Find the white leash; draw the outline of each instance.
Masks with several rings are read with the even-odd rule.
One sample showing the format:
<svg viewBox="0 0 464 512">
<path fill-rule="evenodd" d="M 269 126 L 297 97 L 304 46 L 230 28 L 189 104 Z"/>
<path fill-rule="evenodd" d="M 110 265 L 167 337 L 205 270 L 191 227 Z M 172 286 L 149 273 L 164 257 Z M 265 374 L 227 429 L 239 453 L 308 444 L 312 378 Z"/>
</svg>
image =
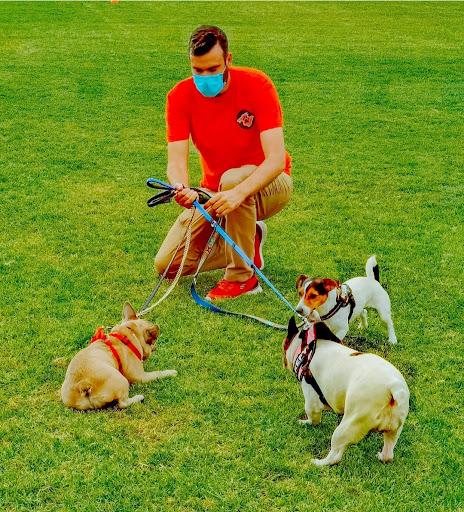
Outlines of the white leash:
<svg viewBox="0 0 464 512">
<path fill-rule="evenodd" d="M 181 262 L 176 274 L 176 275 L 171 284 L 163 296 L 154 304 L 141 310 L 137 315 L 139 318 L 146 314 L 157 306 L 168 297 L 175 287 L 180 279 L 185 262 L 188 252 L 191 239 L 191 235 L 192 223 L 196 209 L 193 205 L 191 208 L 192 212 L 191 217 L 188 224 L 186 232 L 179 245 L 175 253 L 176 254 L 185 236 L 185 246 Z M 163 275 L 160 282 L 166 277 Z M 171 261 L 167 268 L 169 268 Z"/>
</svg>

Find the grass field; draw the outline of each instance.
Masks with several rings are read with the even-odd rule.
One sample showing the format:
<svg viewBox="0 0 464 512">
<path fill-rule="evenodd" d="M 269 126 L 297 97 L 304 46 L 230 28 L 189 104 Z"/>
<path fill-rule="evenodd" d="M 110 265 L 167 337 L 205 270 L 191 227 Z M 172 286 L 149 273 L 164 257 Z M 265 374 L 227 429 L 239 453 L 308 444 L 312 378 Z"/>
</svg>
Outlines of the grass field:
<svg viewBox="0 0 464 512">
<path fill-rule="evenodd" d="M 0 265 L 0 323 L 2 346 L 0 353 L 0 510 L 33 511 L 455 511 L 464 510 L 463 352 L 464 178 L 464 6 L 461 2 L 403 3 L 219 2 L 87 3 L 1 2 L 0 7 Z M 265 275 L 294 303 L 297 298 L 292 284 L 301 272 L 344 279 L 363 274 L 367 257 L 375 252 L 381 269 L 381 282 L 390 294 L 399 345 L 388 345 L 385 326 L 371 313 L 368 331 L 351 329 L 346 344 L 383 355 L 403 372 L 411 390 L 411 409 L 391 465 L 382 465 L 375 456 L 383 441 L 376 433 L 348 449 L 340 465 L 323 469 L 312 466 L 309 458 L 326 456 L 339 417 L 327 411 L 319 427 L 298 426 L 297 419 L 303 411 L 303 397 L 296 379 L 281 367 L 281 332 L 239 319 L 222 317 L 201 309 L 190 298 L 188 277 L 149 318 L 162 327 L 156 356 L 147 362 L 146 369 L 177 368 L 179 377 L 134 387 L 133 393 L 144 393 L 145 401 L 128 409 L 81 413 L 64 408 L 58 394 L 69 361 L 99 326 L 117 323 L 126 299 L 139 309 L 156 283 L 153 256 L 179 210 L 176 205 L 147 209 L 147 177 L 165 177 L 164 101 L 168 89 L 189 74 L 186 46 L 191 31 L 201 23 L 219 24 L 228 34 L 235 64 L 260 68 L 274 80 L 283 105 L 287 148 L 293 159 L 294 195 L 288 207 L 269 222 Z M 234 302 L 230 307 L 286 323 L 291 313 L 269 292 Z M 200 289 L 204 294 L 222 275 L 218 271 L 200 277 Z M 200 171 L 196 156 L 192 153 L 192 182 L 198 182 Z"/>
</svg>

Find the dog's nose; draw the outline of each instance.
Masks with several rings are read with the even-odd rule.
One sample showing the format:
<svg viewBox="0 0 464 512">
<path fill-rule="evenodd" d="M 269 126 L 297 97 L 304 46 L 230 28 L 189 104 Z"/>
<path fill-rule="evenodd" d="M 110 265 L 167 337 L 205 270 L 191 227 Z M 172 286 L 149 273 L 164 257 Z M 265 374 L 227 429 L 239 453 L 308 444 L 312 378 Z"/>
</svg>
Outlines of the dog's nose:
<svg viewBox="0 0 464 512">
<path fill-rule="evenodd" d="M 297 307 L 296 310 L 297 313 L 299 314 L 303 314 L 303 308 L 301 307 Z"/>
</svg>

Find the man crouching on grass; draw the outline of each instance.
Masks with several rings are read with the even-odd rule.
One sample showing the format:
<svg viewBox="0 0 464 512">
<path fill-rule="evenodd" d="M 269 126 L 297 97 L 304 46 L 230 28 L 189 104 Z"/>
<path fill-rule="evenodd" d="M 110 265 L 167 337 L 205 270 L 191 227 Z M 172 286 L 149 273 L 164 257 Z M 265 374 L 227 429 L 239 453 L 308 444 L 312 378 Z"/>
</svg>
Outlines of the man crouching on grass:
<svg viewBox="0 0 464 512">
<path fill-rule="evenodd" d="M 204 207 L 217 217 L 225 217 L 225 230 L 260 270 L 263 266 L 262 247 L 268 230 L 263 220 L 279 212 L 289 201 L 293 187 L 290 175 L 291 160 L 285 149 L 281 108 L 275 87 L 265 74 L 255 69 L 231 66 L 232 56 L 228 51 L 227 37 L 218 27 L 201 25 L 192 35 L 189 44 L 189 54 L 192 76 L 180 82 L 168 93 L 166 109 L 168 152 L 167 176 L 169 181 L 178 191 L 175 197 L 177 203 L 187 209 L 177 219 L 161 246 L 155 259 L 157 273 L 163 274 L 180 242 L 180 248 L 166 276 L 174 278 L 183 255 L 185 226 L 191 215 L 189 208 L 198 195 L 189 185 L 188 157 L 190 136 L 199 153 L 203 174 L 201 187 L 213 194 Z M 261 292 L 261 288 L 252 268 L 219 237 L 202 270 L 225 268 L 225 277 L 206 296 L 208 301 Z M 196 271 L 201 254 L 212 230 L 210 225 L 199 212 L 195 212 L 192 228 L 191 242 L 183 270 L 183 275 L 192 274 Z"/>
</svg>

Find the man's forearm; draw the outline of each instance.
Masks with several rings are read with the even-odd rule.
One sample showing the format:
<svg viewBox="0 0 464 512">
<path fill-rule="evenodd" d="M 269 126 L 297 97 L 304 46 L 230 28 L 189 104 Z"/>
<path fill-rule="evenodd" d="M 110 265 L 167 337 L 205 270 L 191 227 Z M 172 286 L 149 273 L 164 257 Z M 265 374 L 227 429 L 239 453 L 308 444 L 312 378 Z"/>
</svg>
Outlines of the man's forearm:
<svg viewBox="0 0 464 512">
<path fill-rule="evenodd" d="M 189 177 L 188 170 L 177 165 L 168 165 L 167 170 L 167 177 L 170 184 L 174 185 L 178 183 L 183 185 L 187 187 L 189 186 Z"/>
<path fill-rule="evenodd" d="M 285 168 L 285 156 L 276 155 L 266 158 L 256 169 L 253 173 L 235 187 L 238 192 L 242 193 L 244 197 L 248 197 L 256 193 L 261 190 L 278 177 Z"/>
</svg>

